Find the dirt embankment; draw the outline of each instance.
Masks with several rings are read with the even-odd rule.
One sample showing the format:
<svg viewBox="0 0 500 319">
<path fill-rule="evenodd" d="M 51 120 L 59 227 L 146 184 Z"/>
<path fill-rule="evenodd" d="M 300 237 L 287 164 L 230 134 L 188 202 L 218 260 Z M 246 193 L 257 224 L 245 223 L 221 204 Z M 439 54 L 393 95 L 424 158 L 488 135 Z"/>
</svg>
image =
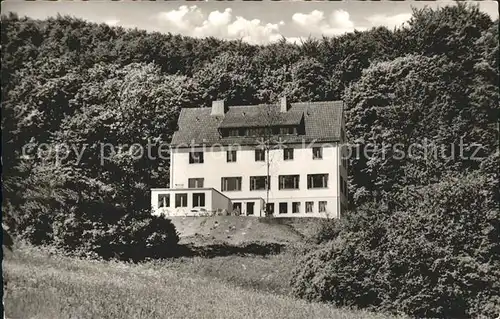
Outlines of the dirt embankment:
<svg viewBox="0 0 500 319">
<path fill-rule="evenodd" d="M 181 243 L 188 243 L 203 244 L 208 241 L 215 242 L 223 242 L 236 245 L 247 242 L 252 242 L 256 241 L 278 243 L 294 243 L 302 241 L 316 230 L 322 220 L 311 218 L 275 219 L 235 216 L 214 216 L 212 217 L 171 217 L 172 222 L 174 223 L 181 239 Z"/>
</svg>

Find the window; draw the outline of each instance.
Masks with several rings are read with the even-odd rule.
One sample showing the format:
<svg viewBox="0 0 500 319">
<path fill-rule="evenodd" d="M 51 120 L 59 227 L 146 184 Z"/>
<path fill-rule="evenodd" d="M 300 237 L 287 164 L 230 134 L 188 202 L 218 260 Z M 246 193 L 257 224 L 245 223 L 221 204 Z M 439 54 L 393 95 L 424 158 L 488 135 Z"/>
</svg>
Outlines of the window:
<svg viewBox="0 0 500 319">
<path fill-rule="evenodd" d="M 266 210 L 267 214 L 273 214 L 274 212 L 274 203 L 267 203 L 266 206 Z"/>
<path fill-rule="evenodd" d="M 327 188 L 328 186 L 328 174 L 308 174 L 308 189 L 317 188 Z"/>
<path fill-rule="evenodd" d="M 319 212 L 326 212 L 327 206 L 327 202 L 325 201 L 319 201 Z"/>
<path fill-rule="evenodd" d="M 190 152 L 189 155 L 189 162 L 190 164 L 195 163 L 203 163 L 204 161 L 203 152 Z"/>
<path fill-rule="evenodd" d="M 266 190 L 266 183 L 267 177 L 265 176 L 251 176 L 250 179 L 250 190 Z M 270 189 L 270 182 L 269 180 L 268 188 Z"/>
<path fill-rule="evenodd" d="M 289 135 L 296 134 L 296 128 L 294 127 L 281 127 L 280 130 L 280 134 L 283 135 Z"/>
<path fill-rule="evenodd" d="M 292 213 L 300 213 L 300 202 L 292 202 Z"/>
<path fill-rule="evenodd" d="M 203 188 L 204 182 L 204 178 L 189 178 L 188 181 L 188 188 Z"/>
<path fill-rule="evenodd" d="M 228 136 L 234 137 L 235 136 L 239 136 L 239 130 L 237 129 L 229 129 L 228 132 Z"/>
<path fill-rule="evenodd" d="M 306 202 L 306 213 L 312 213 L 314 209 L 314 202 Z"/>
<path fill-rule="evenodd" d="M 284 160 L 293 160 L 294 156 L 294 149 L 292 148 L 285 148 L 284 151 Z"/>
<path fill-rule="evenodd" d="M 168 194 L 159 194 L 158 197 L 158 206 L 159 208 L 164 207 L 169 207 L 170 205 L 170 195 Z"/>
<path fill-rule="evenodd" d="M 237 155 L 236 151 L 227 151 L 227 162 L 236 162 Z"/>
<path fill-rule="evenodd" d="M 240 213 L 241 211 L 242 204 L 240 202 L 237 202 L 233 203 L 233 211 L 236 211 Z"/>
<path fill-rule="evenodd" d="M 254 213 L 254 207 L 255 203 L 253 202 L 247 202 L 246 205 L 246 209 L 247 215 L 253 215 Z"/>
<path fill-rule="evenodd" d="M 205 205 L 205 193 L 193 193 L 193 207 L 204 207 Z"/>
<path fill-rule="evenodd" d="M 255 161 L 265 161 L 265 150 L 256 149 L 255 152 Z"/>
<path fill-rule="evenodd" d="M 249 129 L 248 130 L 248 136 L 264 136 L 265 134 L 265 129 L 263 128 L 251 128 Z"/>
<path fill-rule="evenodd" d="M 346 140 L 345 132 L 343 128 L 341 130 L 341 138 L 342 142 L 345 142 Z"/>
<path fill-rule="evenodd" d="M 279 203 L 279 214 L 287 214 L 287 212 L 288 206 L 286 202 L 281 202 L 283 203 Z"/>
<path fill-rule="evenodd" d="M 224 177 L 222 178 L 221 179 L 221 187 L 222 191 L 241 191 L 242 177 Z"/>
<path fill-rule="evenodd" d="M 313 154 L 313 159 L 322 159 L 322 148 L 320 147 L 314 147 L 312 148 Z"/>
<path fill-rule="evenodd" d="M 299 175 L 280 175 L 279 178 L 279 189 L 299 189 Z"/>
<path fill-rule="evenodd" d="M 187 194 L 185 193 L 178 193 L 180 194 L 175 194 L 175 207 L 187 207 Z"/>
</svg>

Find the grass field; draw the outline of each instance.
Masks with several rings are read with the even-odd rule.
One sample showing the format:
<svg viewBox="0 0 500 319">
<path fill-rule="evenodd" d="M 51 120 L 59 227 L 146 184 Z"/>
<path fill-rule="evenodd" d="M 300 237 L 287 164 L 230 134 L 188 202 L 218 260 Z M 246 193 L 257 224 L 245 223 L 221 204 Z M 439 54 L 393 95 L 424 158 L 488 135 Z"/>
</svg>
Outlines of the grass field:
<svg viewBox="0 0 500 319">
<path fill-rule="evenodd" d="M 234 256 L 206 259 L 198 257 L 130 264 L 129 263 L 82 260 L 54 255 L 29 247 L 21 247 L 12 255 L 7 255 L 4 261 L 4 277 L 8 280 L 7 293 L 5 297 L 6 317 L 10 319 L 15 318 L 153 318 L 348 318 L 389 318 L 385 315 L 345 309 L 337 309 L 328 305 L 293 299 L 289 296 L 288 277 L 292 268 L 293 256 L 286 253 L 267 257 L 252 256 L 246 257 Z"/>
</svg>

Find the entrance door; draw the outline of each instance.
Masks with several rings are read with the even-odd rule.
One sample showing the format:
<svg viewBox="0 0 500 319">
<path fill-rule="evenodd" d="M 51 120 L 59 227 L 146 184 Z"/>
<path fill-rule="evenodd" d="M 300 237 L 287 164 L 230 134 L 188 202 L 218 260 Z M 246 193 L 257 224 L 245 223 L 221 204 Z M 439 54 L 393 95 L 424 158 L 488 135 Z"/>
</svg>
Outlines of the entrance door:
<svg viewBox="0 0 500 319">
<path fill-rule="evenodd" d="M 254 215 L 254 209 L 255 203 L 253 202 L 247 202 L 246 205 L 246 214 L 249 215 Z"/>
<path fill-rule="evenodd" d="M 236 202 L 234 203 L 233 204 L 233 215 L 240 215 L 242 210 L 242 206 L 241 202 Z"/>
<path fill-rule="evenodd" d="M 266 215 L 269 216 L 274 214 L 274 203 L 267 203 L 266 206 Z"/>
</svg>

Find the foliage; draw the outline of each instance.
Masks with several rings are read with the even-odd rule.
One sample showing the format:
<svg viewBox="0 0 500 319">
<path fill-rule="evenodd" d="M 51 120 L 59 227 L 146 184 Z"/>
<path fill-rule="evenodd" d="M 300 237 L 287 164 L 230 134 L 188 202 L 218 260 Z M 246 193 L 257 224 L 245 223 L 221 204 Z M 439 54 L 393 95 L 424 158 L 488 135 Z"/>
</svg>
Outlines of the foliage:
<svg viewBox="0 0 500 319">
<path fill-rule="evenodd" d="M 162 257 L 173 256 L 179 239 L 174 226 L 168 218 L 153 216 L 146 214 L 132 216 L 128 214 L 124 214 L 111 207 L 107 207 L 107 210 L 99 211 L 99 207 L 92 207 L 91 213 L 85 214 L 78 214 L 72 213 L 65 215 L 59 214 L 54 221 L 54 245 L 78 256 L 98 256 L 106 259 L 113 258 L 138 261 L 143 260 L 148 257 Z"/>
<path fill-rule="evenodd" d="M 481 36 L 483 31 L 487 30 L 492 24 L 490 17 L 485 13 L 480 11 L 479 7 L 458 2 L 455 6 L 446 6 L 438 10 L 432 9 L 428 7 L 421 9 L 415 9 L 406 29 L 403 33 L 408 42 L 411 51 L 417 53 L 425 55 L 432 55 L 439 54 L 463 63 L 469 63 L 474 60 L 471 56 L 477 53 L 474 48 L 474 42 Z"/>
<path fill-rule="evenodd" d="M 497 293 L 500 281 L 499 241 L 500 235 L 500 216 L 498 192 L 498 172 L 488 173 L 486 166 L 483 171 L 446 178 L 441 182 L 423 187 L 411 186 L 401 192 L 395 200 L 401 204 L 396 211 L 390 211 L 386 207 L 372 208 L 366 207 L 347 217 L 331 240 L 306 256 L 298 266 L 292 279 L 294 294 L 307 299 L 329 301 L 339 306 L 354 306 L 379 310 L 400 311 L 416 317 L 468 317 L 480 315 L 495 317 L 500 301 Z M 498 153 L 489 160 L 498 165 Z"/>
<path fill-rule="evenodd" d="M 390 197 L 392 193 L 407 185 L 424 185 L 438 181 L 446 172 L 455 172 L 478 168 L 480 160 L 495 150 L 497 137 L 494 125 L 497 113 L 497 104 L 481 102 L 481 108 L 474 99 L 476 95 L 466 94 L 470 91 L 468 81 L 461 80 L 455 64 L 444 57 L 437 56 L 431 57 L 416 55 L 410 55 L 387 62 L 381 62 L 373 65 L 364 71 L 362 78 L 346 92 L 347 115 L 346 126 L 353 154 L 350 165 L 350 183 L 354 190 L 353 198 L 356 204 L 375 199 L 379 200 Z M 491 92 L 491 100 L 498 97 L 497 93 Z M 458 78 L 450 84 L 449 78 Z"/>
<path fill-rule="evenodd" d="M 341 222 L 344 222 L 344 220 L 340 221 L 335 219 L 326 219 L 321 222 L 316 232 L 311 236 L 310 240 L 318 244 L 326 242 L 333 239 L 337 237 L 341 229 Z"/>
<path fill-rule="evenodd" d="M 197 72 L 193 76 L 194 81 L 199 85 L 200 92 L 200 96 L 204 105 L 210 105 L 211 101 L 218 100 L 224 100 L 231 105 L 251 104 L 255 103 L 256 77 L 249 59 L 244 56 L 235 54 L 230 52 L 226 52 L 218 56 L 212 61 L 206 64 Z"/>
</svg>

